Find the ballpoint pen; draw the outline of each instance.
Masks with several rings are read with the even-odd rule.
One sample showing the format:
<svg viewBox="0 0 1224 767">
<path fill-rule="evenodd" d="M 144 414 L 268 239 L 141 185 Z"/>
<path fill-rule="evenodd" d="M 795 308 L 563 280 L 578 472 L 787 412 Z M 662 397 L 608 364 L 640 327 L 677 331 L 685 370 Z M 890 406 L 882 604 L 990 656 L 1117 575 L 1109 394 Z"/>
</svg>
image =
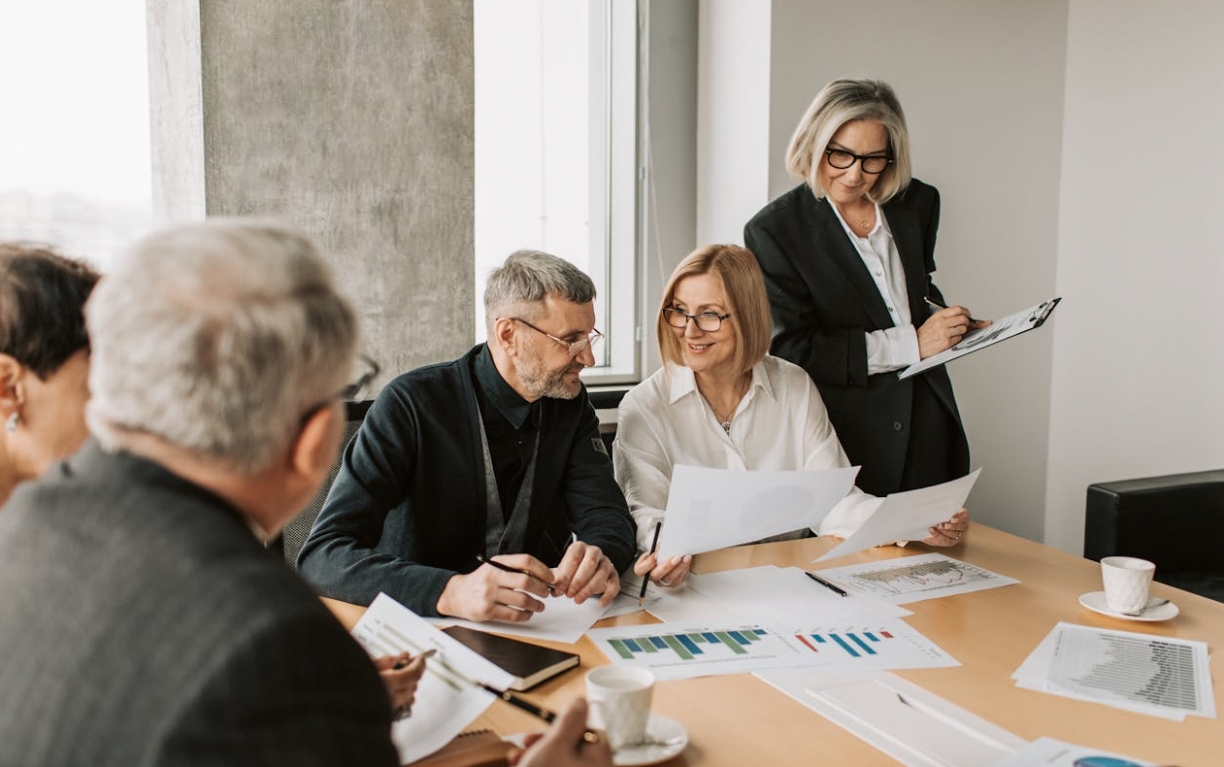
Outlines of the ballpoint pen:
<svg viewBox="0 0 1224 767">
<path fill-rule="evenodd" d="M 843 597 L 848 596 L 847 592 L 830 582 L 818 576 L 811 572 L 805 571 L 805 575 L 816 582 L 836 593 Z"/>
<path fill-rule="evenodd" d="M 477 561 L 483 564 L 487 564 L 495 568 L 505 572 L 526 575 L 542 582 L 546 585 L 548 591 L 553 592 L 555 588 L 554 584 L 548 582 L 522 569 L 517 568 L 486 558 L 480 554 L 476 556 Z"/>
<path fill-rule="evenodd" d="M 930 306 L 940 309 L 947 309 L 948 307 L 943 303 L 933 299 L 928 296 L 924 296 L 923 300 Z M 967 319 L 973 323 L 979 323 L 983 321 L 970 317 Z"/>
<path fill-rule="evenodd" d="M 652 554 L 656 552 L 661 528 L 661 521 L 657 521 L 655 528 L 650 553 Z M 643 580 L 638 600 L 640 606 L 642 605 L 646 592 L 650 577 L 649 572 L 643 576 Z"/>
</svg>

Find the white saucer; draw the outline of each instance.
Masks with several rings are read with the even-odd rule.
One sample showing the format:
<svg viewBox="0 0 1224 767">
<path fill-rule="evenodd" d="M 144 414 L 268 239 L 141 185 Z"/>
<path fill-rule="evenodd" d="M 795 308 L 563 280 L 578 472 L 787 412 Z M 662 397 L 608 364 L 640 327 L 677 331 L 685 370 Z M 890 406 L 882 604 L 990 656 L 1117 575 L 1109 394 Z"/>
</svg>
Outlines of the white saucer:
<svg viewBox="0 0 1224 767">
<path fill-rule="evenodd" d="M 614 752 L 612 760 L 617 767 L 642 767 L 656 764 L 669 760 L 682 752 L 688 744 L 688 734 L 686 728 L 678 721 L 662 715 L 652 713 L 647 724 L 647 744 L 625 746 Z"/>
<path fill-rule="evenodd" d="M 1170 601 L 1160 606 L 1149 607 L 1141 615 L 1133 616 L 1110 610 L 1105 602 L 1105 593 L 1101 591 L 1082 594 L 1079 598 L 1079 604 L 1088 609 L 1104 615 L 1125 620 L 1152 622 L 1168 620 L 1178 615 L 1179 609 L 1176 604 Z M 1149 604 L 1159 601 L 1159 598 L 1153 597 L 1149 599 Z"/>
</svg>

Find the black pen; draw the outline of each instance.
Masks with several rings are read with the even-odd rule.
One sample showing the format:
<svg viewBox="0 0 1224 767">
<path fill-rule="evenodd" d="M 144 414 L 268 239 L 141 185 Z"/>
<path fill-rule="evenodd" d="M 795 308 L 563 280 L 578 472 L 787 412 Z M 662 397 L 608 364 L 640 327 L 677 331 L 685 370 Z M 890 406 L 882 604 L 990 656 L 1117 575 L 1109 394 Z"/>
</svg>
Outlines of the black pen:
<svg viewBox="0 0 1224 767">
<path fill-rule="evenodd" d="M 949 308 L 945 304 L 933 299 L 928 296 L 924 296 L 924 302 L 935 308 L 941 309 L 945 309 Z M 983 321 L 970 317 L 967 319 L 973 323 L 979 323 Z"/>
<path fill-rule="evenodd" d="M 652 554 L 656 552 L 661 529 L 661 520 L 656 523 L 650 553 Z M 647 587 L 650 577 L 649 572 L 643 576 L 643 580 L 638 600 L 641 607 L 646 593 Z"/>
<path fill-rule="evenodd" d="M 526 575 L 544 583 L 549 591 L 553 592 L 555 588 L 554 584 L 544 581 L 531 573 L 521 569 L 517 568 L 477 555 L 476 558 L 478 562 L 489 565 L 504 572 Z"/>
<path fill-rule="evenodd" d="M 825 580 L 811 572 L 805 571 L 805 575 L 825 587 L 843 597 L 848 596 L 847 592 L 830 582 Z"/>
<path fill-rule="evenodd" d="M 555 712 L 543 708 L 515 695 L 509 691 L 503 691 L 485 683 L 478 683 L 480 687 L 504 701 L 539 718 L 549 724 L 553 723 L 556 717 Z M 594 744 L 600 741 L 600 733 L 587 729 L 583 735 L 583 740 L 587 743 Z"/>
</svg>

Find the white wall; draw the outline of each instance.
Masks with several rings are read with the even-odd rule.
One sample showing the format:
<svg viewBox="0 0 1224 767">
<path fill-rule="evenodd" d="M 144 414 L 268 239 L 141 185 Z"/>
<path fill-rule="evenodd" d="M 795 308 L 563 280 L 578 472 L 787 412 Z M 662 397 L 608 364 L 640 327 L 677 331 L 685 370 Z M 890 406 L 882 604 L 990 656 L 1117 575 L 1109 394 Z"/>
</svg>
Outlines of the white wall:
<svg viewBox="0 0 1224 767">
<path fill-rule="evenodd" d="M 697 150 L 697 245 L 741 241 L 745 211 L 754 212 L 768 193 L 768 152 L 770 24 L 771 0 L 700 0 L 699 27 Z"/>
<path fill-rule="evenodd" d="M 1069 19 L 1065 124 L 1056 288 L 1066 299 L 1055 324 L 1046 523 L 1046 541 L 1073 553 L 1081 551 L 1085 486 L 1090 482 L 1224 467 L 1224 342 L 1220 342 L 1221 300 L 1224 295 L 1224 249 L 1220 232 L 1224 208 L 1224 45 L 1224 5 L 1215 0 L 1183 0 L 1173 6 L 1133 0 L 1071 0 Z"/>
</svg>

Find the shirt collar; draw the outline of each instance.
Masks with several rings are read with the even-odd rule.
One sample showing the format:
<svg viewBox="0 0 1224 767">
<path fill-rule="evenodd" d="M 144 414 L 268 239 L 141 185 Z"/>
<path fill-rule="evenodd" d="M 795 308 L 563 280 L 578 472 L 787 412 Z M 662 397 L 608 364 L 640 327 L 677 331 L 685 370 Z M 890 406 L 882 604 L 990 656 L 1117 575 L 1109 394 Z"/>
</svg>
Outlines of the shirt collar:
<svg viewBox="0 0 1224 767">
<path fill-rule="evenodd" d="M 666 365 L 670 379 L 669 404 L 673 404 L 685 396 L 691 394 L 698 395 L 695 376 L 692 370 L 686 366 L 667 362 Z M 759 388 L 771 398 L 775 398 L 773 387 L 765 368 L 763 359 L 752 368 L 752 382 L 745 398 L 753 396 L 753 391 Z"/>
<path fill-rule="evenodd" d="M 864 239 L 870 239 L 882 230 L 884 234 L 891 238 L 892 234 L 886 218 L 879 203 L 875 203 L 876 223 L 872 230 L 868 233 Z M 859 238 L 849 227 L 836 204 L 829 200 L 828 203 L 833 210 L 844 230 L 852 240 Z"/>
<path fill-rule="evenodd" d="M 520 429 L 526 423 L 534 408 L 534 403 L 526 401 L 507 383 L 496 367 L 487 343 L 477 355 L 474 364 L 474 372 L 477 383 L 487 398 L 514 429 Z"/>
</svg>

